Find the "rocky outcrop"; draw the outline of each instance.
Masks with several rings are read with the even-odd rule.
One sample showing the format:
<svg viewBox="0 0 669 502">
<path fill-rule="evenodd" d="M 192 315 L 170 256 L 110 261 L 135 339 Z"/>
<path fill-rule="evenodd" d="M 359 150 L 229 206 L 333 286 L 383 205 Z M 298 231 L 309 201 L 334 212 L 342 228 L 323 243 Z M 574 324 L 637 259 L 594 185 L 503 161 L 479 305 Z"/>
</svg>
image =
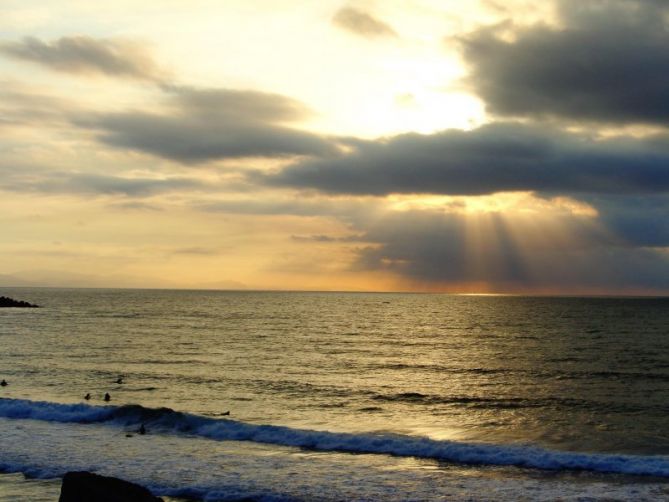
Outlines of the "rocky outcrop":
<svg viewBox="0 0 669 502">
<path fill-rule="evenodd" d="M 0 307 L 7 307 L 30 308 L 37 308 L 40 306 L 33 304 L 23 301 L 15 300 L 11 298 L 3 296 L 0 296 Z"/>
<path fill-rule="evenodd" d="M 84 471 L 79 472 L 68 472 L 63 479 L 59 502 L 163 502 L 162 498 L 153 496 L 148 489 L 136 484 L 116 478 L 103 476 Z"/>
</svg>

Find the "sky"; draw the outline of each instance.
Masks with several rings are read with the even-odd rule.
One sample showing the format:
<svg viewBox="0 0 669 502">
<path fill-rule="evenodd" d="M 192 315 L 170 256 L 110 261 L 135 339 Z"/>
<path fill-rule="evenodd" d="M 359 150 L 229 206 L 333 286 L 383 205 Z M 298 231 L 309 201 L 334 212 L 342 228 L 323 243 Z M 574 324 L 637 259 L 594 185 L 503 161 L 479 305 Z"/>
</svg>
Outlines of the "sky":
<svg viewBox="0 0 669 502">
<path fill-rule="evenodd" d="M 82 0 L 2 0 L 0 12 L 0 285 L 440 292 L 459 293 L 667 295 L 669 287 L 669 2 L 658 0 L 411 0 L 225 0 L 121 0 L 93 2 Z"/>
</svg>

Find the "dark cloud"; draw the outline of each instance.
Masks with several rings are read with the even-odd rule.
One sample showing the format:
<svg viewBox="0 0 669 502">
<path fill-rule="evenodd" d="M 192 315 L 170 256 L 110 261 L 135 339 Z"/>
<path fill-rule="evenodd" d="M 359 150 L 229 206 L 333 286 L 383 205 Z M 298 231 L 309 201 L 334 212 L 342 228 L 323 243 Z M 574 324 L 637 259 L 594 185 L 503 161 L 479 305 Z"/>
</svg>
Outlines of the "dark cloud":
<svg viewBox="0 0 669 502">
<path fill-rule="evenodd" d="M 75 118 L 76 125 L 100 131 L 99 140 L 108 145 L 120 148 L 140 151 L 183 163 L 195 163 L 221 159 L 252 157 L 274 157 L 335 154 L 336 148 L 332 143 L 317 135 L 289 127 L 284 124 L 304 117 L 309 113 L 302 104 L 284 96 L 259 92 L 218 89 L 197 89 L 173 86 L 164 88 L 168 95 L 167 110 L 161 113 L 140 111 L 82 116 Z"/>
<path fill-rule="evenodd" d="M 667 196 L 622 198 L 597 196 L 587 200 L 599 210 L 599 216 L 581 216 L 566 212 L 536 212 L 525 218 L 501 212 L 471 215 L 459 211 L 423 210 L 397 211 L 388 209 L 383 202 L 370 198 L 330 199 L 312 198 L 219 201 L 201 209 L 239 214 L 277 215 L 332 217 L 347 224 L 351 236 L 340 238 L 322 234 L 291 237 L 294 241 L 308 243 L 356 242 L 354 270 L 391 272 L 408 280 L 417 288 L 466 288 L 467 284 L 480 291 L 483 286 L 497 292 L 542 291 L 600 292 L 613 291 L 634 293 L 669 291 L 669 256 L 662 247 L 669 244 L 669 224 L 665 223 L 669 200 Z M 664 235 L 661 241 L 656 232 L 663 227 Z M 635 211 L 634 205 L 645 200 Z"/>
<path fill-rule="evenodd" d="M 428 211 L 414 211 L 392 214 L 369 225 L 363 239 L 377 244 L 360 250 L 356 267 L 365 270 L 386 270 L 400 275 L 424 287 L 461 287 L 465 284 L 474 284 L 479 291 L 483 285 L 495 292 L 532 291 L 572 291 L 579 292 L 612 291 L 669 291 L 669 257 L 663 251 L 628 246 L 600 231 L 582 225 L 577 218 L 566 218 L 563 222 L 572 230 L 567 243 L 550 237 L 550 219 L 541 224 L 547 233 L 537 233 L 535 228 L 524 228 L 523 224 L 495 213 L 484 220 L 472 221 L 459 214 L 446 215 Z M 472 234 L 478 235 L 476 240 L 471 239 Z"/>
<path fill-rule="evenodd" d="M 598 220 L 607 228 L 630 246 L 649 247 L 669 247 L 669 199 L 668 195 L 613 197 L 600 195 L 596 196 L 584 197 L 583 201 L 595 208 L 599 213 Z"/>
<path fill-rule="evenodd" d="M 538 191 L 573 194 L 580 193 L 633 194 L 669 192 L 669 152 L 660 141 L 627 139 L 595 140 L 553 129 L 543 129 L 537 126 L 508 123 L 496 123 L 471 131 L 450 130 L 431 135 L 406 134 L 385 140 L 351 143 L 349 154 L 295 163 L 273 174 L 255 174 L 257 181 L 275 186 L 310 188 L 333 193 L 384 195 L 394 193 L 424 193 L 458 195 L 478 195 L 506 191 Z"/>
<path fill-rule="evenodd" d="M 368 13 L 361 10 L 350 7 L 344 7 L 337 11 L 333 18 L 333 23 L 337 26 L 358 35 L 365 37 L 397 37 L 397 34 L 393 28 L 384 22 L 377 19 Z"/>
<path fill-rule="evenodd" d="M 483 29 L 460 38 L 465 63 L 469 65 L 471 72 L 468 80 L 474 91 L 486 102 L 488 111 L 498 115 L 539 117 L 556 117 L 564 119 L 621 123 L 669 124 L 669 33 L 666 22 L 669 3 L 662 1 L 634 0 L 562 0 L 557 2 L 560 26 L 554 27 L 541 24 L 535 26 L 512 29 L 512 38 L 508 39 L 509 25 L 504 25 Z"/>
<path fill-rule="evenodd" d="M 101 39 L 85 36 L 61 37 L 51 42 L 45 42 L 33 37 L 27 37 L 17 42 L 0 42 L 0 52 L 10 57 L 39 64 L 58 71 L 83 74 L 101 74 L 120 77 L 155 80 L 160 78 L 161 72 L 144 48 L 139 44 L 124 40 Z"/>
<path fill-rule="evenodd" d="M 223 118 L 229 120 L 241 120 L 245 122 L 274 123 L 282 123 L 291 122 L 311 116 L 312 112 L 301 102 L 282 95 L 255 91 L 213 88 L 196 88 L 167 85 L 162 87 L 172 98 L 171 104 L 174 110 L 210 117 L 212 119 Z"/>
</svg>

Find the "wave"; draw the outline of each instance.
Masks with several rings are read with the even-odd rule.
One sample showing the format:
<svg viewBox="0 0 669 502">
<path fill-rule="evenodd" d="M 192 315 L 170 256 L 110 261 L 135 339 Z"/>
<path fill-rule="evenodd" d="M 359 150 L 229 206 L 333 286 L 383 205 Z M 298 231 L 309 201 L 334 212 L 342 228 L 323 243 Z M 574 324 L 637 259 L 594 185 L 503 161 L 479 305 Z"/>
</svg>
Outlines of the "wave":
<svg viewBox="0 0 669 502">
<path fill-rule="evenodd" d="M 186 486 L 176 487 L 164 482 L 157 481 L 151 477 L 134 476 L 130 473 L 122 478 L 145 487 L 156 496 L 170 497 L 189 500 L 237 501 L 276 502 L 302 502 L 298 498 L 276 491 L 251 486 L 241 483 L 218 483 L 212 486 L 193 484 Z M 32 463 L 28 461 L 8 462 L 0 459 L 0 473 L 5 474 L 21 473 L 26 479 L 49 479 L 62 478 L 67 472 L 78 471 L 77 467 L 67 466 L 47 466 L 39 462 Z M 114 475 L 114 472 L 104 472 L 103 475 Z"/>
<path fill-rule="evenodd" d="M 59 403 L 0 398 L 0 417 L 15 419 L 30 419 L 63 423 L 103 423 L 120 426 L 134 426 L 143 423 L 153 430 L 168 434 L 186 434 L 219 441 L 246 441 L 316 450 L 418 457 L 469 465 L 512 466 L 548 470 L 582 470 L 595 472 L 653 476 L 669 478 L 669 456 L 653 456 L 586 453 L 550 450 L 534 446 L 508 445 L 460 442 L 407 435 L 346 433 L 297 429 L 284 426 L 251 424 L 228 419 L 200 416 L 176 411 L 169 408 L 147 408 L 140 405 L 104 406 Z"/>
<path fill-rule="evenodd" d="M 658 404 L 644 404 L 617 402 L 617 403 L 596 400 L 569 398 L 555 396 L 533 397 L 487 397 L 471 395 L 441 395 L 425 394 L 417 392 L 405 392 L 393 394 L 375 394 L 370 398 L 376 401 L 396 402 L 414 405 L 434 406 L 439 405 L 450 405 L 469 408 L 498 410 L 505 409 L 542 408 L 575 408 L 620 413 L 654 413 L 663 415 L 669 412 L 669 406 Z"/>
<path fill-rule="evenodd" d="M 592 371 L 576 371 L 517 368 L 493 368 L 471 367 L 458 367 L 435 364 L 389 363 L 376 363 L 368 365 L 370 369 L 376 370 L 411 371 L 423 371 L 441 373 L 469 375 L 525 375 L 530 377 L 584 380 L 589 380 L 594 378 L 607 379 L 621 379 L 669 381 L 669 374 L 649 371 L 645 372 L 617 371 L 610 370 Z M 571 362 L 581 362 L 581 359 L 572 357 L 547 359 L 550 362 L 560 363 Z M 656 370 L 667 369 L 666 365 L 655 364 L 652 369 Z"/>
</svg>

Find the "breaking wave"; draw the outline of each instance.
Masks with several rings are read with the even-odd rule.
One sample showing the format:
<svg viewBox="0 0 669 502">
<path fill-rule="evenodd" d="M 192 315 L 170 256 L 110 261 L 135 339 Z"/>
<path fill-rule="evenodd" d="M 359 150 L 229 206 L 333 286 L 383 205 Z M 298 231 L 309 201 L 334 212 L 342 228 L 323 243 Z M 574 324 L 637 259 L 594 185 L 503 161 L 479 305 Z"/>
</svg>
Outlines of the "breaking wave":
<svg viewBox="0 0 669 502">
<path fill-rule="evenodd" d="M 53 422 L 86 424 L 99 423 L 123 427 L 145 424 L 153 430 L 166 434 L 185 434 L 220 441 L 246 441 L 316 450 L 418 457 L 462 464 L 521 467 L 548 470 L 585 470 L 594 472 L 657 476 L 669 478 L 669 456 L 621 455 L 556 451 L 532 446 L 468 443 L 404 435 L 361 433 L 345 433 L 299 429 L 283 426 L 251 424 L 224 418 L 215 418 L 184 413 L 167 408 L 147 408 L 140 405 L 98 406 L 83 404 L 70 404 L 12 399 L 0 399 L 0 417 L 15 419 L 29 419 Z"/>
</svg>

